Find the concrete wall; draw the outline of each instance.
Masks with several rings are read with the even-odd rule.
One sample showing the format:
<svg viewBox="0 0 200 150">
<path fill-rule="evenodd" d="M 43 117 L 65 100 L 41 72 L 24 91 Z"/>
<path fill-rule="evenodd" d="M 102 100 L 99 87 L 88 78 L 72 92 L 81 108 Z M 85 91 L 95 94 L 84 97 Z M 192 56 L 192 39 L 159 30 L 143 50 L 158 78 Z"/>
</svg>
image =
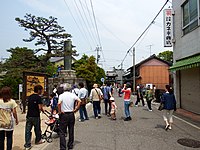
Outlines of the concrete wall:
<svg viewBox="0 0 200 150">
<path fill-rule="evenodd" d="M 173 46 L 174 48 L 174 60 L 178 60 L 192 55 L 200 53 L 200 29 L 199 27 L 191 32 L 185 35 L 183 35 L 182 28 L 182 9 L 181 5 L 187 0 L 173 0 L 173 9 L 175 13 L 174 18 L 174 36 L 175 42 Z"/>
</svg>

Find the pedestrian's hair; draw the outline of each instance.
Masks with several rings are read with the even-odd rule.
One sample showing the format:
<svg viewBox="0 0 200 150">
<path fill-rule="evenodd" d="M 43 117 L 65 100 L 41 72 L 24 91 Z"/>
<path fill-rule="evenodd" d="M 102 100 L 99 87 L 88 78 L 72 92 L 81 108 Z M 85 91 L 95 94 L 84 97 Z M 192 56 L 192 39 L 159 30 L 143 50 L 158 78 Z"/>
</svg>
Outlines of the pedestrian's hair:
<svg viewBox="0 0 200 150">
<path fill-rule="evenodd" d="M 1 97 L 2 97 L 4 102 L 8 102 L 11 98 L 12 97 L 11 88 L 6 86 L 2 88 L 0 92 Z"/>
<path fill-rule="evenodd" d="M 82 82 L 79 83 L 80 88 L 83 88 L 84 87 L 84 83 Z"/>
<path fill-rule="evenodd" d="M 63 87 L 58 87 L 57 92 L 58 96 L 64 92 L 64 91 Z"/>
<path fill-rule="evenodd" d="M 169 85 L 167 85 L 165 86 L 167 90 L 169 93 L 169 94 L 173 94 L 173 90 L 171 86 Z"/>
<path fill-rule="evenodd" d="M 37 93 L 39 92 L 37 91 L 40 91 L 44 88 L 40 85 L 36 85 L 34 88 L 34 92 Z"/>
<path fill-rule="evenodd" d="M 56 96 L 56 94 L 55 93 L 51 93 L 50 95 L 52 98 Z"/>
</svg>

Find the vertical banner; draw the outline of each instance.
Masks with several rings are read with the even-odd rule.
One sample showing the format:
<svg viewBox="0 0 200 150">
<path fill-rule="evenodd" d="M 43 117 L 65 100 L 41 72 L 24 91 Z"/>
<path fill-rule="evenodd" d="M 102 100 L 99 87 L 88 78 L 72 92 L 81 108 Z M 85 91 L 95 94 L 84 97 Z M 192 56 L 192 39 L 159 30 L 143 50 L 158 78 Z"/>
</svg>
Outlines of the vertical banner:
<svg viewBox="0 0 200 150">
<path fill-rule="evenodd" d="M 172 47 L 173 30 L 173 23 L 172 18 L 173 20 L 172 15 L 172 9 L 166 9 L 162 12 L 164 12 L 164 18 L 163 16 L 164 20 L 164 47 Z"/>
</svg>

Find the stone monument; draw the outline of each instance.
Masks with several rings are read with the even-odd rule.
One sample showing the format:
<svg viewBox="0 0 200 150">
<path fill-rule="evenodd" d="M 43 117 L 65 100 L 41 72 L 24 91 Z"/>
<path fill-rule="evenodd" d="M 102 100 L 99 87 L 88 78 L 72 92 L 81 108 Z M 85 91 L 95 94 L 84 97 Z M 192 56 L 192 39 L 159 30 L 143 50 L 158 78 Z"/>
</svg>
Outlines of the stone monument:
<svg viewBox="0 0 200 150">
<path fill-rule="evenodd" d="M 76 85 L 78 85 L 79 82 L 83 82 L 86 86 L 86 83 L 84 79 L 82 78 L 77 78 L 74 70 L 71 69 L 72 61 L 72 41 L 70 40 L 66 40 L 68 41 L 64 41 L 64 70 L 61 70 L 58 77 L 53 78 L 49 78 L 48 83 L 49 81 L 49 93 L 52 93 L 52 91 L 54 87 L 54 85 L 57 85 L 58 88 L 61 84 L 66 83 L 70 84 L 71 86 Z"/>
</svg>

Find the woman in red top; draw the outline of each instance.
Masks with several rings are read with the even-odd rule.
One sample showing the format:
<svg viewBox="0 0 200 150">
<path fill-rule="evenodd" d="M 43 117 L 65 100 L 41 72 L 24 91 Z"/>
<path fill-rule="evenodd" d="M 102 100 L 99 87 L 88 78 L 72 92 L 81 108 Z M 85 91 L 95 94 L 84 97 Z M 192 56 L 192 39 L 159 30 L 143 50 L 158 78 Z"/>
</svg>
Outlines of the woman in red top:
<svg viewBox="0 0 200 150">
<path fill-rule="evenodd" d="M 122 91 L 124 94 L 124 105 L 125 117 L 127 117 L 123 120 L 126 121 L 132 120 L 132 119 L 130 115 L 130 110 L 129 109 L 130 103 L 131 91 L 130 84 L 124 84 L 124 89 L 123 87 Z"/>
</svg>

